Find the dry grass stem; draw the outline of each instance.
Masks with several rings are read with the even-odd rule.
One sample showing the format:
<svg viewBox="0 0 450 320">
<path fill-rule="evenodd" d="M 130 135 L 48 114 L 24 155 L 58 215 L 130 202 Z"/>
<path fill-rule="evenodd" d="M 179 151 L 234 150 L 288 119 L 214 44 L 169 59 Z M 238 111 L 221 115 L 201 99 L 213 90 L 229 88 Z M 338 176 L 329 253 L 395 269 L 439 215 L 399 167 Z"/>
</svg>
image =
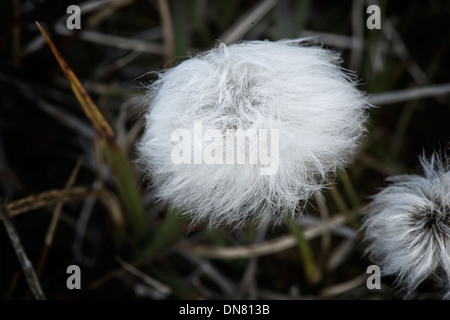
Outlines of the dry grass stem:
<svg viewBox="0 0 450 320">
<path fill-rule="evenodd" d="M 0 216 L 4 223 L 8 236 L 10 239 L 19 261 L 29 287 L 34 296 L 36 300 L 47 300 L 43 292 L 38 278 L 31 262 L 28 258 L 24 249 L 21 242 L 17 232 L 10 218 L 8 210 L 2 201 L 0 204 Z"/>
<path fill-rule="evenodd" d="M 277 4 L 277 0 L 265 0 L 256 7 L 251 10 L 223 33 L 219 38 L 223 42 L 226 44 L 230 44 L 235 42 L 241 40 L 244 35 L 260 20 Z"/>
<path fill-rule="evenodd" d="M 158 7 L 161 19 L 162 27 L 163 31 L 164 45 L 164 50 L 165 62 L 167 67 L 173 67 L 174 63 L 173 59 L 175 54 L 175 46 L 174 35 L 171 16 L 170 11 L 169 4 L 168 0 L 158 0 Z"/>
<path fill-rule="evenodd" d="M 65 202 L 82 201 L 90 197 L 98 197 L 109 210 L 108 211 L 116 226 L 123 226 L 123 214 L 120 208 L 120 205 L 117 199 L 111 192 L 106 189 L 95 189 L 83 187 L 74 187 L 69 189 L 58 189 L 46 191 L 36 195 L 32 195 L 9 203 L 7 207 L 12 217 L 16 215 L 48 206 L 60 202 Z M 0 222 L 2 219 L 0 216 Z"/>
<path fill-rule="evenodd" d="M 236 259 L 249 258 L 272 254 L 297 246 L 297 241 L 295 237 L 291 235 L 280 236 L 280 237 L 262 242 L 257 244 L 253 244 L 245 246 L 226 247 L 199 245 L 195 245 L 183 244 L 182 247 L 189 252 L 200 257 L 215 259 L 222 259 L 226 260 L 231 259 Z M 341 226 L 346 223 L 346 218 L 342 213 L 331 218 L 328 223 L 323 223 L 317 226 L 304 231 L 304 236 L 306 240 L 310 240 L 327 232 Z"/>
<path fill-rule="evenodd" d="M 442 96 L 450 93 L 450 82 L 445 84 L 433 85 L 423 87 L 407 89 L 390 91 L 371 95 L 369 98 L 369 102 L 374 105 L 378 106 L 396 103 L 414 100 L 425 98 Z"/>
<path fill-rule="evenodd" d="M 149 275 L 141 271 L 132 265 L 124 261 L 119 257 L 116 257 L 116 259 L 120 264 L 124 270 L 125 270 L 129 273 L 135 276 L 151 287 L 155 288 L 162 292 L 165 296 L 170 294 L 172 290 L 166 285 L 149 276 Z"/>
</svg>

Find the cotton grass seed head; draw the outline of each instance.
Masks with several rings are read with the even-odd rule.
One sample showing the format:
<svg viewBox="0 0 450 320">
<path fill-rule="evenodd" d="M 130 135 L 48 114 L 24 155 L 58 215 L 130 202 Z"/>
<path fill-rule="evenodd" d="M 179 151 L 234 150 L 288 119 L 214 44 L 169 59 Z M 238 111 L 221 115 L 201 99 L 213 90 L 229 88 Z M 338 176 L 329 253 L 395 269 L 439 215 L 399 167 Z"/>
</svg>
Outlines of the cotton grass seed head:
<svg viewBox="0 0 450 320">
<path fill-rule="evenodd" d="M 207 220 L 211 226 L 225 223 L 239 225 L 251 218 L 278 222 L 304 204 L 311 195 L 325 186 L 330 175 L 350 162 L 363 133 L 368 105 L 365 96 L 357 90 L 351 77 L 341 69 L 339 54 L 307 43 L 303 40 L 284 40 L 279 42 L 261 41 L 247 41 L 228 46 L 222 44 L 161 73 L 158 80 L 149 86 L 145 131 L 138 145 L 144 167 L 158 198 L 166 201 L 196 222 Z"/>
<path fill-rule="evenodd" d="M 442 286 L 448 286 L 450 275 L 450 167 L 447 158 L 443 161 L 436 153 L 429 160 L 422 155 L 421 160 L 425 176 L 411 175 L 402 175 L 389 178 L 390 185 L 384 189 L 374 197 L 368 208 L 368 213 L 364 220 L 365 238 L 369 244 L 367 250 L 373 260 L 378 264 L 384 274 L 397 276 L 398 283 L 403 286 L 410 292 L 432 274 L 441 276 Z"/>
</svg>

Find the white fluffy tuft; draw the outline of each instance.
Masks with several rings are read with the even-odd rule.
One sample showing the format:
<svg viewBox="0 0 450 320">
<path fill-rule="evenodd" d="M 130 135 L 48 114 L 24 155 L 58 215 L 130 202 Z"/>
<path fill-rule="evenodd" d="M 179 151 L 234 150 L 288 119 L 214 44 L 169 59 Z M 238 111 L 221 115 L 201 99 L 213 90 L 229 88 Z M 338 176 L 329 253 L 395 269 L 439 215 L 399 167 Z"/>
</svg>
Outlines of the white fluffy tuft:
<svg viewBox="0 0 450 320">
<path fill-rule="evenodd" d="M 450 165 L 447 160 L 443 161 L 438 155 L 434 154 L 429 160 L 422 156 L 420 160 L 424 171 L 424 176 L 412 175 L 402 175 L 389 178 L 391 184 L 375 196 L 368 207 L 368 213 L 364 220 L 365 238 L 369 243 L 367 251 L 373 260 L 380 265 L 383 275 L 397 275 L 397 282 L 411 292 L 424 280 L 432 274 L 437 275 L 443 271 L 443 285 L 448 287 L 450 276 Z"/>
<path fill-rule="evenodd" d="M 369 106 L 364 95 L 356 89 L 354 81 L 339 67 L 340 57 L 334 52 L 315 46 L 303 44 L 304 40 L 283 40 L 278 42 L 262 41 L 247 41 L 227 46 L 223 44 L 160 74 L 160 78 L 149 87 L 148 101 L 149 109 L 145 116 L 146 124 L 144 135 L 138 145 L 144 167 L 158 197 L 192 218 L 194 223 L 209 219 L 210 226 L 233 223 L 239 225 L 251 218 L 278 222 L 288 214 L 296 211 L 312 194 L 325 186 L 330 173 L 349 164 L 364 131 L 364 124 Z M 224 133 L 227 128 L 252 129 L 278 129 L 280 138 L 279 153 L 279 171 L 274 175 L 260 175 L 260 165 L 239 165 L 173 164 L 171 160 L 172 143 L 171 134 L 176 128 L 186 128 L 192 132 L 194 121 L 202 121 L 204 131 L 208 129 L 217 129 Z"/>
</svg>

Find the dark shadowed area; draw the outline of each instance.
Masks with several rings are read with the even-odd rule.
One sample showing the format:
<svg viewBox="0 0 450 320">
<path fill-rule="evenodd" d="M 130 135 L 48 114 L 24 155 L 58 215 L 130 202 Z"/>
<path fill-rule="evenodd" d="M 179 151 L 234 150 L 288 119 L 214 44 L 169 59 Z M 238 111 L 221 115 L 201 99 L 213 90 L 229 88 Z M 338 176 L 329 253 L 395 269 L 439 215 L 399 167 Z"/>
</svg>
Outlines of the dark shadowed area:
<svg viewBox="0 0 450 320">
<path fill-rule="evenodd" d="M 396 286 L 394 277 L 381 277 L 381 289 L 367 289 L 368 267 L 373 264 L 364 253 L 365 245 L 360 227 L 370 197 L 386 185 L 385 178 L 397 174 L 421 173 L 418 154 L 447 153 L 450 136 L 450 30 L 449 25 L 450 3 L 444 0 L 386 1 L 233 0 L 229 1 L 123 0 L 75 1 L 53 0 L 0 1 L 0 197 L 3 203 L 3 212 L 13 224 L 47 299 L 401 299 L 406 294 Z M 325 47 L 341 53 L 344 67 L 355 72 L 360 80 L 359 89 L 367 92 L 372 105 L 366 136 L 351 166 L 333 178 L 335 188 L 323 192 L 324 200 L 312 198 L 303 217 L 294 225 L 268 225 L 261 227 L 250 223 L 239 231 L 228 227 L 209 229 L 203 224 L 189 228 L 189 222 L 154 200 L 154 194 L 137 163 L 136 143 L 143 132 L 143 121 L 145 85 L 157 78 L 156 72 L 175 66 L 189 57 L 216 46 L 219 42 L 232 43 L 242 40 L 274 40 L 314 36 Z M 103 141 L 78 102 L 56 60 L 34 22 L 38 20 L 109 124 L 129 163 L 129 178 L 137 184 L 136 189 L 118 190 L 116 176 L 127 173 L 123 167 L 113 167 L 103 150 Z M 34 299 L 4 224 L 0 222 L 0 299 Z M 426 280 L 408 299 L 440 299 L 440 290 L 432 280 Z M 380 29 L 368 29 L 366 8 L 373 3 L 380 7 Z M 81 10 L 80 29 L 69 29 L 66 24 L 71 15 L 65 12 L 69 5 L 78 5 Z M 80 266 L 81 290 L 67 288 L 69 265 Z M 137 199 L 139 210 L 133 211 L 130 198 Z M 137 237 L 137 229 L 144 231 Z"/>
</svg>

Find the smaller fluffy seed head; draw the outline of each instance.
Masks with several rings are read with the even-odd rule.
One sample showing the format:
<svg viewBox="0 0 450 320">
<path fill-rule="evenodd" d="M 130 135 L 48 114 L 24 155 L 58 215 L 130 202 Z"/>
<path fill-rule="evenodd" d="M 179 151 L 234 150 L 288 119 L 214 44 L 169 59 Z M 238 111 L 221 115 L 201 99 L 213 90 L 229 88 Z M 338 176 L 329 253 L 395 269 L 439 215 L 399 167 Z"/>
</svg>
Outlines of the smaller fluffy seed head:
<svg viewBox="0 0 450 320">
<path fill-rule="evenodd" d="M 285 40 L 276 42 L 264 41 L 247 41 L 228 46 L 224 44 L 188 60 L 173 68 L 161 73 L 160 78 L 149 87 L 145 132 L 138 146 L 144 167 L 159 199 L 167 201 L 175 208 L 191 217 L 194 222 L 207 219 L 211 225 L 229 223 L 239 224 L 251 218 L 278 221 L 294 211 L 314 193 L 326 185 L 328 176 L 352 161 L 352 157 L 362 135 L 368 106 L 365 96 L 355 88 L 355 84 L 339 66 L 340 58 L 336 53 L 318 46 L 306 45 L 300 40 Z M 255 163 L 239 164 L 174 163 L 172 150 L 182 134 L 190 134 L 195 154 L 199 139 L 208 129 L 218 133 L 224 145 L 227 137 L 236 138 L 230 130 L 253 130 L 258 133 L 260 129 L 278 133 L 279 140 L 276 151 L 273 144 L 268 144 L 268 155 L 276 155 L 279 160 L 273 175 L 261 175 L 262 162 L 259 157 Z M 225 146 L 224 153 L 229 154 L 230 147 Z M 245 149 L 245 158 L 249 158 L 249 149 Z"/>
<path fill-rule="evenodd" d="M 424 176 L 412 175 L 403 175 L 392 177 L 387 180 L 392 183 L 375 196 L 368 207 L 368 213 L 364 221 L 365 238 L 368 243 L 367 251 L 373 260 L 378 264 L 385 275 L 396 275 L 398 283 L 404 286 L 410 292 L 432 274 L 444 271 L 444 286 L 448 285 L 450 276 L 450 167 L 447 159 L 443 160 L 435 154 L 429 159 L 422 156 L 420 160 L 424 171 Z"/>
</svg>

